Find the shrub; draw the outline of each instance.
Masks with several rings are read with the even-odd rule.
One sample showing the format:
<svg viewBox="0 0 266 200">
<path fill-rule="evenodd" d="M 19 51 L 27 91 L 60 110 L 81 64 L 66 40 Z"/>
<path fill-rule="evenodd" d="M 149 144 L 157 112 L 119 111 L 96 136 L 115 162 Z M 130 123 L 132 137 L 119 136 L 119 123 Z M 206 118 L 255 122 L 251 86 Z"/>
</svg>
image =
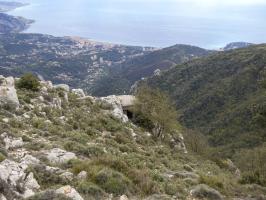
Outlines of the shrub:
<svg viewBox="0 0 266 200">
<path fill-rule="evenodd" d="M 205 184 L 211 187 L 218 189 L 223 189 L 224 187 L 223 180 L 220 180 L 219 177 L 215 176 L 211 176 L 201 175 L 200 178 L 199 182 L 203 184 Z"/>
<path fill-rule="evenodd" d="M 0 161 L 1 163 L 4 159 L 5 160 L 6 157 L 0 152 Z"/>
<path fill-rule="evenodd" d="M 48 191 L 38 194 L 37 194 L 32 197 L 28 198 L 28 200 L 71 200 L 71 199 L 62 194 L 57 194 L 53 191 L 52 190 L 48 190 Z"/>
<path fill-rule="evenodd" d="M 116 195 L 121 195 L 127 193 L 128 193 L 131 188 L 131 182 L 122 174 L 116 171 L 109 169 L 108 170 L 107 168 L 102 170 L 96 175 L 95 180 L 95 182 L 100 186 L 108 193 L 112 193 Z"/>
<path fill-rule="evenodd" d="M 17 87 L 21 89 L 24 89 L 34 91 L 39 91 L 40 87 L 40 83 L 38 78 L 32 74 L 30 73 L 26 73 L 28 74 L 24 74 L 17 83 Z"/>
<path fill-rule="evenodd" d="M 172 104 L 169 97 L 161 91 L 157 89 L 152 89 L 147 86 L 143 86 L 138 89 L 136 95 L 136 99 L 135 104 L 132 112 L 136 114 L 134 121 L 141 126 L 151 131 L 156 138 L 164 138 L 169 133 L 178 128 L 177 119 L 177 114 L 176 110 Z"/>
<path fill-rule="evenodd" d="M 98 186 L 90 182 L 84 182 L 86 181 L 79 183 L 78 187 L 77 188 L 78 192 L 82 194 L 83 196 L 88 197 L 92 196 L 96 199 L 101 199 L 101 197 L 105 194 L 103 190 Z"/>
</svg>

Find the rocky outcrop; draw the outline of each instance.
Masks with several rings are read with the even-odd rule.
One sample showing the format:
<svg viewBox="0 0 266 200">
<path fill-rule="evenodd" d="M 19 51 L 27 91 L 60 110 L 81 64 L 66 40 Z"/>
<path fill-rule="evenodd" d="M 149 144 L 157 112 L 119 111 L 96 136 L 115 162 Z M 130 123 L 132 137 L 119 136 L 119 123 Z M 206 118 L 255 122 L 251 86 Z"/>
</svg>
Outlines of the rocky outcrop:
<svg viewBox="0 0 266 200">
<path fill-rule="evenodd" d="M 15 86 L 15 81 L 13 77 L 8 77 L 6 78 L 2 76 L 0 76 L 0 104 L 6 104 L 16 108 L 19 106 L 19 102 L 16 91 Z"/>
<path fill-rule="evenodd" d="M 0 179 L 9 185 L 15 193 L 24 198 L 27 198 L 34 195 L 35 193 L 40 187 L 38 183 L 34 177 L 32 172 L 28 174 L 24 172 L 28 167 L 27 165 L 23 165 L 14 161 L 12 161 L 7 159 L 0 163 Z"/>
<path fill-rule="evenodd" d="M 22 147 L 24 143 L 23 142 L 22 138 L 21 137 L 19 138 L 15 138 L 8 136 L 8 134 L 7 133 L 3 133 L 1 136 L 1 139 L 2 137 L 4 144 L 5 142 L 5 147 L 8 151 L 8 149 L 13 149 Z"/>
<path fill-rule="evenodd" d="M 74 153 L 70 152 L 68 152 L 64 150 L 57 148 L 55 148 L 53 149 L 48 152 L 47 153 L 47 158 L 51 163 L 60 164 L 66 163 L 70 160 L 75 159 L 77 159 L 76 155 Z"/>
<path fill-rule="evenodd" d="M 62 187 L 57 190 L 56 189 L 56 193 L 65 195 L 67 197 L 73 200 L 84 200 L 76 190 L 70 186 L 64 186 Z"/>
<path fill-rule="evenodd" d="M 81 89 L 72 89 L 72 93 L 76 94 L 79 98 L 84 98 L 86 96 L 83 90 Z"/>
<path fill-rule="evenodd" d="M 68 85 L 64 84 L 58 84 L 60 85 L 55 85 L 54 88 L 57 89 L 61 89 L 66 92 L 70 92 L 70 87 Z"/>
<path fill-rule="evenodd" d="M 114 95 L 106 97 L 104 97 L 100 98 L 99 101 L 103 102 L 101 103 L 105 103 L 110 106 L 111 106 L 112 111 L 111 112 L 112 115 L 116 118 L 122 121 L 123 122 L 128 122 L 128 117 L 124 114 L 122 104 L 120 98 Z"/>
<path fill-rule="evenodd" d="M 171 147 L 184 152 L 184 153 L 188 153 L 187 150 L 184 140 L 184 138 L 182 134 L 180 133 L 174 133 L 173 135 L 170 143 Z"/>
<path fill-rule="evenodd" d="M 223 200 L 223 198 L 219 191 L 216 190 L 206 185 L 202 184 L 195 187 L 195 188 L 190 191 L 190 195 L 195 198 L 197 199 L 208 200 Z"/>
</svg>

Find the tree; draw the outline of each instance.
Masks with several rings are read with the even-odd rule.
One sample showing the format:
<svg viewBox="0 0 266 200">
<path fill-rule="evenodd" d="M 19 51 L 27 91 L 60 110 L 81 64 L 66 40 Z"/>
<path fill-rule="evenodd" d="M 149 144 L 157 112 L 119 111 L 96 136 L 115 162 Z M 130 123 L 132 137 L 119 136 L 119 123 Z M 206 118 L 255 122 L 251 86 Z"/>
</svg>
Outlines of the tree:
<svg viewBox="0 0 266 200">
<path fill-rule="evenodd" d="M 153 135 L 158 138 L 163 138 L 178 128 L 177 117 L 177 112 L 171 102 L 168 96 L 163 92 L 158 89 L 152 89 L 146 85 L 139 87 L 136 94 L 136 99 L 133 111 L 135 115 L 134 121 L 138 124 L 152 131 Z"/>
<path fill-rule="evenodd" d="M 17 87 L 21 89 L 25 89 L 33 91 L 38 91 L 40 88 L 40 83 L 38 78 L 31 73 L 27 73 L 25 74 L 21 77 L 17 83 Z"/>
</svg>

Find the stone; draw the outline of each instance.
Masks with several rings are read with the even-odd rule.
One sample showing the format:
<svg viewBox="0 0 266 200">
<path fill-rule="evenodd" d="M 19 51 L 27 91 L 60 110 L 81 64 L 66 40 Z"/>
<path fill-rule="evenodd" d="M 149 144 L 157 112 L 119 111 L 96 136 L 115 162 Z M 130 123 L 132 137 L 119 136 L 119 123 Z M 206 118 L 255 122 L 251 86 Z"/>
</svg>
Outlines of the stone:
<svg viewBox="0 0 266 200">
<path fill-rule="evenodd" d="M 125 195 L 121 195 L 123 196 L 120 196 L 119 200 L 129 200 L 127 196 Z"/>
<path fill-rule="evenodd" d="M 15 87 L 15 81 L 13 77 L 9 77 L 5 78 L 2 76 L 0 78 L 0 104 L 8 104 L 15 108 L 18 108 L 20 104 L 18 99 L 17 94 Z"/>
<path fill-rule="evenodd" d="M 57 89 L 61 89 L 65 91 L 66 92 L 70 92 L 70 87 L 68 85 L 64 84 L 57 84 L 59 85 L 55 85 L 54 88 Z"/>
<path fill-rule="evenodd" d="M 0 179 L 6 183 L 10 186 L 10 188 L 23 197 L 27 198 L 34 195 L 36 190 L 37 191 L 40 187 L 40 186 L 34 177 L 33 173 L 26 174 L 24 171 L 28 168 L 24 166 L 23 166 L 19 163 L 6 159 L 0 163 Z M 22 191 L 24 192 L 22 194 L 21 190 Z"/>
<path fill-rule="evenodd" d="M 126 122 L 128 122 L 128 117 L 124 114 L 122 105 L 121 101 L 117 96 L 113 95 L 112 96 L 104 97 L 103 97 L 98 100 L 102 102 L 110 105 L 112 110 L 111 113 L 114 117 L 120 120 L 125 123 Z"/>
<path fill-rule="evenodd" d="M 81 171 L 77 176 L 78 179 L 81 180 L 86 180 L 87 178 L 87 172 L 85 171 Z"/>
<path fill-rule="evenodd" d="M 79 98 L 82 98 L 86 96 L 83 90 L 81 89 L 72 89 L 72 93 L 76 94 Z"/>
<path fill-rule="evenodd" d="M 35 166 L 39 164 L 40 162 L 40 160 L 31 155 L 26 155 L 21 159 L 20 164 L 28 165 L 28 166 L 30 165 Z"/>
<path fill-rule="evenodd" d="M 4 118 L 1 120 L 5 123 L 8 123 L 9 121 L 9 119 L 8 118 Z"/>
<path fill-rule="evenodd" d="M 67 181 L 71 181 L 75 178 L 74 177 L 73 173 L 69 172 L 65 172 L 63 173 L 59 176 Z"/>
<path fill-rule="evenodd" d="M 2 194 L 0 194 L 0 200 L 7 200 L 5 196 Z"/>
<path fill-rule="evenodd" d="M 64 150 L 57 148 L 55 148 L 51 150 L 47 153 L 47 158 L 51 163 L 60 164 L 66 163 L 71 160 L 73 159 L 77 159 L 76 155 L 74 153 L 70 152 L 68 152 Z"/>
<path fill-rule="evenodd" d="M 190 191 L 190 195 L 193 197 L 200 199 L 209 200 L 223 200 L 223 198 L 219 191 L 216 190 L 204 184 L 200 184 Z"/>
<path fill-rule="evenodd" d="M 187 171 L 189 172 L 193 172 L 194 170 L 190 165 L 186 164 L 182 167 Z"/>
<path fill-rule="evenodd" d="M 173 135 L 171 140 L 171 144 L 170 144 L 172 148 L 174 148 L 180 151 L 184 151 L 182 152 L 186 154 L 187 152 L 188 154 L 187 150 L 184 140 L 184 138 L 182 134 L 180 133 L 175 132 L 171 135 Z"/>
<path fill-rule="evenodd" d="M 24 143 L 21 137 L 19 138 L 15 138 L 7 136 L 3 138 L 3 140 L 5 144 L 5 147 L 7 150 L 11 148 L 12 149 L 14 149 L 22 147 L 24 144 Z"/>
<path fill-rule="evenodd" d="M 64 170 L 60 169 L 61 168 L 55 167 L 45 166 L 45 170 L 50 173 L 60 174 L 64 173 Z"/>
<path fill-rule="evenodd" d="M 193 172 L 189 172 L 185 171 L 183 172 L 177 172 L 173 175 L 176 177 L 184 179 L 187 178 L 195 179 L 199 179 L 199 175 Z"/>
<path fill-rule="evenodd" d="M 57 195 L 58 194 L 62 194 L 69 198 L 73 200 L 84 200 L 76 190 L 70 186 L 64 186 L 56 190 Z"/>
<path fill-rule="evenodd" d="M 160 69 L 156 69 L 153 74 L 155 75 L 153 76 L 160 76 L 161 74 L 161 70 Z"/>
<path fill-rule="evenodd" d="M 34 191 L 32 190 L 37 190 L 41 187 L 40 186 L 34 177 L 33 173 L 31 171 L 26 177 L 24 187 L 28 189 Z"/>
</svg>

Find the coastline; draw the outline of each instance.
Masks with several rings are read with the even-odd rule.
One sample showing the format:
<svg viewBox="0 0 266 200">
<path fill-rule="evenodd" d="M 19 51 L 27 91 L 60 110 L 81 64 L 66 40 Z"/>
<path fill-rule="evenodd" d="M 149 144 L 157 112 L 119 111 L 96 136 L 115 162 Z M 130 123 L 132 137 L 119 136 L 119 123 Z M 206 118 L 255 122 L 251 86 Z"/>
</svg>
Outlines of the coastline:
<svg viewBox="0 0 266 200">
<path fill-rule="evenodd" d="M 2 21 L 0 34 L 11 33 L 20 33 L 28 29 L 35 21 L 36 20 L 29 19 L 22 16 L 16 16 L 12 14 L 12 11 L 23 8 L 30 5 L 29 3 L 9 2 L 0 2 L 0 17 Z"/>
</svg>

